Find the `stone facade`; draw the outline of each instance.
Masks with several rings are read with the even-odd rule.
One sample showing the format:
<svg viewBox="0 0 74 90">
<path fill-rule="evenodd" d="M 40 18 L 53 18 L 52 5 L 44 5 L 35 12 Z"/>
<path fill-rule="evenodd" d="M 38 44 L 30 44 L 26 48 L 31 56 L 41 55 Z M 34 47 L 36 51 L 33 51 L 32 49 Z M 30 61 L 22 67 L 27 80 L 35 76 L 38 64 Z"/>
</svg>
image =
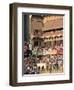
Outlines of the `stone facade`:
<svg viewBox="0 0 74 90">
<path fill-rule="evenodd" d="M 33 42 L 32 41 L 33 46 L 40 46 L 44 44 L 44 42 L 50 44 L 51 42 L 49 41 L 53 41 L 53 43 L 54 43 L 55 39 L 56 40 L 58 44 L 59 43 L 63 40 L 63 16 L 39 16 L 41 15 L 37 16 L 35 16 L 35 15 L 31 17 L 31 38 Z M 54 44 L 51 44 L 53 45 L 54 45 Z"/>
</svg>

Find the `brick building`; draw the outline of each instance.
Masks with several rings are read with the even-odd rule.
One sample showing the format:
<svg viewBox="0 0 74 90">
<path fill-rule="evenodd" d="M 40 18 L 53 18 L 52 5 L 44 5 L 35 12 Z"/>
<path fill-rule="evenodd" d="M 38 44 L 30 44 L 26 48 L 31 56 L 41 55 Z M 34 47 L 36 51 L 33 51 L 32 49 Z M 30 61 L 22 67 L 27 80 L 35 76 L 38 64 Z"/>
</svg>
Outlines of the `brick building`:
<svg viewBox="0 0 74 90">
<path fill-rule="evenodd" d="M 31 32 L 30 37 L 32 41 L 33 46 L 43 46 L 45 44 L 48 46 L 52 46 L 56 45 L 63 44 L 63 16 L 48 16 L 36 15 L 32 15 L 31 18 L 31 27 L 30 25 L 31 30 L 30 28 Z"/>
</svg>

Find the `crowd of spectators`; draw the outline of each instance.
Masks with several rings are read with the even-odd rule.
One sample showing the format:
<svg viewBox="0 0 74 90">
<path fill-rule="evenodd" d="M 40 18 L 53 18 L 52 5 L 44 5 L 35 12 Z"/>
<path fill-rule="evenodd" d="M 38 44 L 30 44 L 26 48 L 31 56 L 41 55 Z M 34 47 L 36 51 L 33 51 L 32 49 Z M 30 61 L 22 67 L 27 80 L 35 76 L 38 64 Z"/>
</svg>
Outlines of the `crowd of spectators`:
<svg viewBox="0 0 74 90">
<path fill-rule="evenodd" d="M 36 47 L 32 48 L 30 45 L 30 43 L 26 42 L 25 41 L 24 48 L 24 74 L 39 74 L 43 72 L 43 71 L 49 73 L 53 73 L 54 71 L 58 72 L 60 69 L 62 73 L 63 71 L 63 49 L 62 45 L 53 47 L 54 48 L 48 47 Z M 45 63 L 46 67 L 45 69 L 43 65 L 41 70 L 40 68 L 41 67 L 36 65 L 39 63 Z"/>
</svg>

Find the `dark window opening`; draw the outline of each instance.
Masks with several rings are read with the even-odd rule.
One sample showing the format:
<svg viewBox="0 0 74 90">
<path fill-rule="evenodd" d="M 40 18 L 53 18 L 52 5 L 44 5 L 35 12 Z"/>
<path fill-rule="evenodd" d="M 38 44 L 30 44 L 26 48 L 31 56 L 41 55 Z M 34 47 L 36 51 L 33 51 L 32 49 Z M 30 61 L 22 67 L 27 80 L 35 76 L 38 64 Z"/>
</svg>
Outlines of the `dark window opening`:
<svg viewBox="0 0 74 90">
<path fill-rule="evenodd" d="M 34 46 L 38 46 L 38 41 L 35 41 L 34 44 Z"/>
</svg>

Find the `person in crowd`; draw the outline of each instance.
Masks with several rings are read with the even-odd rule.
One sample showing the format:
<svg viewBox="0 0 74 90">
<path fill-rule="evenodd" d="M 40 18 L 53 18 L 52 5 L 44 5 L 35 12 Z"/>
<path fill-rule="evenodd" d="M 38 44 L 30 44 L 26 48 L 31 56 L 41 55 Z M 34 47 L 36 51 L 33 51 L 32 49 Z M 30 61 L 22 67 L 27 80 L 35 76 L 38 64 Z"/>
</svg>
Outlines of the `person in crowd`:
<svg viewBox="0 0 74 90">
<path fill-rule="evenodd" d="M 37 47 L 34 47 L 32 50 L 32 54 L 35 56 L 37 56 Z"/>
<path fill-rule="evenodd" d="M 29 44 L 26 42 L 25 41 L 24 48 L 24 58 L 27 57 L 31 56 L 32 54 L 32 52 L 29 48 Z"/>
</svg>

